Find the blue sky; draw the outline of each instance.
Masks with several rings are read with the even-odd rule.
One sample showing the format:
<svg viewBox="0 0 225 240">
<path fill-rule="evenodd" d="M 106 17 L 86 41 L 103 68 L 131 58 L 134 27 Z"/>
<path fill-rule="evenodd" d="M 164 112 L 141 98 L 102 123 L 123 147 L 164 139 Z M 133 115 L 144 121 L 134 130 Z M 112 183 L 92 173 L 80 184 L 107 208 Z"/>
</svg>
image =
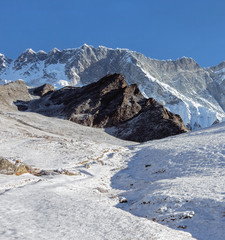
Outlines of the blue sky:
<svg viewBox="0 0 225 240">
<path fill-rule="evenodd" d="M 183 56 L 192 57 L 203 67 L 216 65 L 225 60 L 225 0 L 173 0 L 0 0 L 0 52 L 11 58 L 16 58 L 23 51 L 29 47 L 37 51 L 41 49 L 48 52 L 55 47 L 61 49 L 78 47 L 86 43 L 95 47 L 102 45 L 113 48 L 128 48 L 132 50 L 140 52 L 151 58 L 164 59 L 175 59 Z"/>
</svg>

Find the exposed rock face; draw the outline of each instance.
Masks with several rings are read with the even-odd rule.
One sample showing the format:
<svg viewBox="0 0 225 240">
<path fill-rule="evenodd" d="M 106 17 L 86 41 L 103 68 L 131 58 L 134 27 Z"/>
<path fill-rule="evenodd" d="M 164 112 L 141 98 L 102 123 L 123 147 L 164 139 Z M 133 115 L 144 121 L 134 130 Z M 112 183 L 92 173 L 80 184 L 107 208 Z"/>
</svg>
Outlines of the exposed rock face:
<svg viewBox="0 0 225 240">
<path fill-rule="evenodd" d="M 126 140 L 129 140 L 137 142 L 143 142 L 151 140 L 164 138 L 169 136 L 176 135 L 181 133 L 188 132 L 187 131 L 180 116 L 174 114 L 170 112 L 163 106 L 157 102 L 152 98 L 150 105 L 145 108 L 138 116 L 125 123 L 121 124 L 116 128 L 112 129 L 111 133 L 119 138 Z"/>
<path fill-rule="evenodd" d="M 19 80 L 5 85 L 0 85 L 0 100 L 1 108 L 8 108 L 16 110 L 18 108 L 12 103 L 23 101 L 27 101 L 31 100 L 31 97 L 28 91 L 28 89 L 26 85 L 23 80 Z"/>
<path fill-rule="evenodd" d="M 36 88 L 32 89 L 32 93 L 35 95 L 40 96 L 40 97 L 44 95 L 50 91 L 54 91 L 55 87 L 50 84 L 45 84 L 41 86 Z"/>
<path fill-rule="evenodd" d="M 54 104 L 58 105 L 63 103 L 64 106 L 62 110 L 63 115 L 65 115 L 70 120 L 83 125 L 98 127 L 107 127 L 116 126 L 120 123 L 128 120 L 132 118 L 137 114 L 138 114 L 142 107 L 142 103 L 145 99 L 140 92 L 138 88 L 135 84 L 128 86 L 122 75 L 118 74 L 109 75 L 101 79 L 97 82 L 86 86 L 81 88 L 68 88 L 59 90 L 54 92 L 51 96 L 49 100 Z"/>
<path fill-rule="evenodd" d="M 123 139 L 141 142 L 165 137 L 185 132 L 187 131 L 180 116 L 172 113 L 167 110 L 153 98 L 146 99 L 141 93 L 137 85 L 136 84 L 128 85 L 121 74 L 115 74 L 111 75 L 108 75 L 99 80 L 99 81 L 80 88 L 72 87 L 66 87 L 43 96 L 43 97 L 38 100 L 30 102 L 29 109 L 49 116 L 63 117 L 72 121 L 86 126 L 112 128 L 107 130 L 114 135 Z"/>
</svg>

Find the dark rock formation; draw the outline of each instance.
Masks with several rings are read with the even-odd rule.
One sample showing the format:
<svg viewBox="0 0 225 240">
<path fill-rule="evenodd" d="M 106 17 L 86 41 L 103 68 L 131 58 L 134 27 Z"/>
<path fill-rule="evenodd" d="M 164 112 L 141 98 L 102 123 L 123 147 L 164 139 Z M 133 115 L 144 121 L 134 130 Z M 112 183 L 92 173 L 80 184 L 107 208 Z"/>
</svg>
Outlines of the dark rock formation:
<svg viewBox="0 0 225 240">
<path fill-rule="evenodd" d="M 59 105 L 63 103 L 62 113 L 70 120 L 83 125 L 97 127 L 108 127 L 115 126 L 132 118 L 141 110 L 143 102 L 145 99 L 140 92 L 136 84 L 128 86 L 122 75 L 118 74 L 109 75 L 101 79 L 97 82 L 81 88 L 75 88 L 71 87 L 62 89 L 54 92 L 49 99 L 53 104 Z"/>
<path fill-rule="evenodd" d="M 116 128 L 112 129 L 113 130 L 111 133 L 119 138 L 139 142 L 143 142 L 151 140 L 164 138 L 169 136 L 176 135 L 181 133 L 188 132 L 187 131 L 180 116 L 172 113 L 163 106 L 157 102 L 153 99 L 149 100 L 150 105 L 146 107 L 142 110 L 138 116 L 125 123 L 121 124 Z"/>
<path fill-rule="evenodd" d="M 53 86 L 50 84 L 45 84 L 41 86 L 36 88 L 33 88 L 32 91 L 33 94 L 41 97 L 42 96 L 51 91 L 54 91 L 54 86 Z"/>
<path fill-rule="evenodd" d="M 12 103 L 17 103 L 31 100 L 30 93 L 29 95 L 28 89 L 26 85 L 23 80 L 17 80 L 19 81 L 12 82 L 8 84 L 4 85 L 0 85 L 0 100 L 1 108 L 8 108 L 16 110 L 18 108 Z"/>
<path fill-rule="evenodd" d="M 183 133 L 187 131 L 180 116 L 170 112 L 162 105 L 152 98 L 146 99 L 141 93 L 137 85 L 136 84 L 128 85 L 121 74 L 115 74 L 111 75 L 108 75 L 96 82 L 80 88 L 72 87 L 66 87 L 45 95 L 38 100 L 34 101 L 30 104 L 29 109 L 49 116 L 62 117 L 86 126 L 106 128 L 108 132 L 120 138 L 133 141 L 142 142 L 154 139 L 158 139 L 177 134 Z"/>
</svg>

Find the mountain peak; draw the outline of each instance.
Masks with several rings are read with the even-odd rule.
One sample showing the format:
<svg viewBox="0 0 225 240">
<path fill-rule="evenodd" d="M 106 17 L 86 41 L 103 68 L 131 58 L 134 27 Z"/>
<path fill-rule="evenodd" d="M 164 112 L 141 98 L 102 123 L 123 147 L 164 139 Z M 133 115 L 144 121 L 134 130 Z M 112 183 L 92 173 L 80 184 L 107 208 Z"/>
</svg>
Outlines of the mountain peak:
<svg viewBox="0 0 225 240">
<path fill-rule="evenodd" d="M 39 54 L 47 54 L 45 51 L 41 50 L 40 50 L 36 53 Z"/>
<path fill-rule="evenodd" d="M 27 49 L 22 53 L 31 54 L 36 54 L 36 53 L 33 49 L 29 48 Z"/>
<path fill-rule="evenodd" d="M 94 46 L 90 45 L 89 45 L 85 43 L 81 46 L 84 48 L 89 48 Z"/>
<path fill-rule="evenodd" d="M 54 54 L 62 51 L 58 50 L 60 49 L 54 48 L 48 53 L 53 53 Z"/>
<path fill-rule="evenodd" d="M 183 56 L 182 58 L 179 58 L 174 61 L 176 63 L 183 69 L 188 70 L 192 70 L 201 68 L 199 64 L 192 58 Z"/>
</svg>

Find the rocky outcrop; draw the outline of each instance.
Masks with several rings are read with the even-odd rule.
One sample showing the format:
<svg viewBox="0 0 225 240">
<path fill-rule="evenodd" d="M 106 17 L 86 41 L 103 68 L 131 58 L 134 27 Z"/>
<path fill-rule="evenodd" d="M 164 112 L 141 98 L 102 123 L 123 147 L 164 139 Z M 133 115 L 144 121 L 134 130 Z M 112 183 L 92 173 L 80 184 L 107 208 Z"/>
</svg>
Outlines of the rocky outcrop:
<svg viewBox="0 0 225 240">
<path fill-rule="evenodd" d="M 53 93 L 49 99 L 53 105 L 63 105 L 61 112 L 68 119 L 72 121 L 83 125 L 95 127 L 108 127 L 115 126 L 132 118 L 139 113 L 145 100 L 145 99 L 140 92 L 136 84 L 128 86 L 123 76 L 119 74 L 112 74 L 114 75 L 109 75 L 101 79 L 97 82 L 81 88 L 64 88 Z"/>
<path fill-rule="evenodd" d="M 49 116 L 62 117 L 74 122 L 87 126 L 94 127 L 107 128 L 108 132 L 120 138 L 135 141 L 142 142 L 154 139 L 158 139 L 177 134 L 183 133 L 187 131 L 180 116 L 170 112 L 162 105 L 152 98 L 147 99 L 142 94 L 136 84 L 128 85 L 121 74 L 112 74 L 104 77 L 97 82 L 88 85 L 80 88 L 72 87 L 66 87 L 48 94 L 35 101 L 32 101 L 28 107 L 30 111 L 38 112 Z"/>
<path fill-rule="evenodd" d="M 0 174 L 5 174 L 10 175 L 14 174 L 17 175 L 21 175 L 25 173 L 29 173 L 30 172 L 30 168 L 26 165 L 18 161 L 14 162 L 12 162 L 4 158 L 0 157 Z"/>
<path fill-rule="evenodd" d="M 117 127 L 111 130 L 113 135 L 117 137 L 122 139 L 127 140 L 138 142 L 143 142 L 151 140 L 164 138 L 169 136 L 176 135 L 181 133 L 188 132 L 187 131 L 180 116 L 172 113 L 163 106 L 157 102 L 153 99 L 150 100 L 150 105 L 148 106 L 136 117 L 127 122 L 121 124 Z"/>
<path fill-rule="evenodd" d="M 55 87 L 50 84 L 45 84 L 41 86 L 36 88 L 33 88 L 31 92 L 32 92 L 32 94 L 36 95 L 41 97 L 42 96 L 46 94 L 51 91 L 54 91 Z"/>
<path fill-rule="evenodd" d="M 17 176 L 28 173 L 36 176 L 53 175 L 57 175 L 62 174 L 70 176 L 77 175 L 81 174 L 78 172 L 72 172 L 65 169 L 45 170 L 39 170 L 41 169 L 31 167 L 25 164 L 18 160 L 12 161 L 2 157 L 0 157 L 0 174 L 11 175 L 17 175 Z"/>
<path fill-rule="evenodd" d="M 2 110 L 4 108 L 10 109 L 17 110 L 17 107 L 12 103 L 18 103 L 19 106 L 21 101 L 22 102 L 31 100 L 31 97 L 28 91 L 28 89 L 26 85 L 23 80 L 17 80 L 19 81 L 12 82 L 8 84 L 4 85 L 0 85 L 0 102 Z"/>
</svg>

